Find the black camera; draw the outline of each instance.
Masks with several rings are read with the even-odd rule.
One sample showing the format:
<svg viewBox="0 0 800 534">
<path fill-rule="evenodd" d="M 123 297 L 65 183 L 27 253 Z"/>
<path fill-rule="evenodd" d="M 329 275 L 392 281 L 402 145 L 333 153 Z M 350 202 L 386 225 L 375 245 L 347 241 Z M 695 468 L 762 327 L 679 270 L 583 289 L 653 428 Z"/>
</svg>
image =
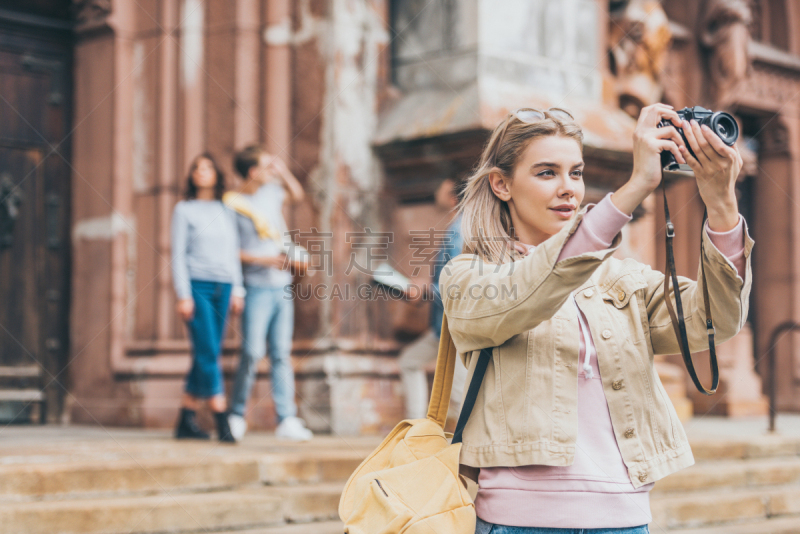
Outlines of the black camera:
<svg viewBox="0 0 800 534">
<path fill-rule="evenodd" d="M 735 119 L 731 114 L 724 112 L 715 112 L 698 106 L 677 111 L 679 118 L 688 122 L 694 119 L 698 124 L 707 126 L 727 145 L 732 147 L 739 137 L 739 128 Z M 661 152 L 661 162 L 663 170 L 678 171 L 680 167 L 671 151 L 666 150 Z M 687 141 L 682 128 L 676 127 L 691 155 L 696 157 Z M 662 120 L 657 127 L 674 126 L 669 120 Z"/>
</svg>

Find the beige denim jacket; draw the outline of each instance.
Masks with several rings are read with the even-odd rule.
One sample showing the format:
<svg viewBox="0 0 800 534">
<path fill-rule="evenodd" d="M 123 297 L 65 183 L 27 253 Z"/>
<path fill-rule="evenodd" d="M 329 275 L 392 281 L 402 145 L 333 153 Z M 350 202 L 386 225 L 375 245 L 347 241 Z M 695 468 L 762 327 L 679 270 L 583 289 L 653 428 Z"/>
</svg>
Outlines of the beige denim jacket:
<svg viewBox="0 0 800 534">
<path fill-rule="evenodd" d="M 571 292 L 586 317 L 596 346 L 599 369 L 617 441 L 634 488 L 653 482 L 694 463 L 687 437 L 654 368 L 654 354 L 680 353 L 663 295 L 664 274 L 632 259 L 620 260 L 611 257 L 622 239 L 618 234 L 609 249 L 556 261 L 565 242 L 581 222 L 585 209 L 566 227 L 518 261 L 498 266 L 479 261 L 478 256 L 463 254 L 453 259 L 443 270 L 439 284 L 452 338 L 472 377 L 480 348 L 495 347 L 474 408 L 464 432 L 460 462 L 473 467 L 540 465 L 564 466 L 573 464 L 577 434 L 577 384 L 579 369 L 579 323 L 574 307 L 568 300 Z M 752 240 L 745 229 L 746 283 L 737 273 L 731 262 L 717 250 L 704 231 L 706 277 L 718 344 L 732 338 L 745 324 L 750 289 Z M 691 351 L 707 350 L 707 336 L 701 284 L 681 277 L 680 285 Z"/>
</svg>

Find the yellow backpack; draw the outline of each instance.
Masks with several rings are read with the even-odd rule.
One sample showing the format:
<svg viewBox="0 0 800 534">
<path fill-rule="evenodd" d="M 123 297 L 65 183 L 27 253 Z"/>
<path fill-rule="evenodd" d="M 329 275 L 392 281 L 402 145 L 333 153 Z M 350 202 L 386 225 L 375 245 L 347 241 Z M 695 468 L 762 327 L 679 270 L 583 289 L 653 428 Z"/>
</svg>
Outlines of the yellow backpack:
<svg viewBox="0 0 800 534">
<path fill-rule="evenodd" d="M 457 355 L 444 316 L 433 386 L 427 418 L 401 421 L 374 452 L 367 457 L 349 478 L 339 503 L 339 517 L 345 523 L 345 534 L 475 534 L 476 516 L 473 502 L 459 473 L 460 435 L 472 409 L 492 350 L 483 350 L 469 388 L 452 444 L 448 443 L 443 428 L 446 420 Z"/>
</svg>

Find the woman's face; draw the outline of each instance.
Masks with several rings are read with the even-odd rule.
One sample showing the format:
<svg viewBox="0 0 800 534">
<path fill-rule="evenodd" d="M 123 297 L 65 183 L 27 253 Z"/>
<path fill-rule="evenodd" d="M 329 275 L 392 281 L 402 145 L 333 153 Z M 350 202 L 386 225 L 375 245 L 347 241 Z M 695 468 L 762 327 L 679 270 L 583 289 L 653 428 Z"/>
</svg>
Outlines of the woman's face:
<svg viewBox="0 0 800 534">
<path fill-rule="evenodd" d="M 508 203 L 516 235 L 524 244 L 537 245 L 558 232 L 573 219 L 584 198 L 583 162 L 581 145 L 574 139 L 562 136 L 550 136 L 532 140 L 517 163 L 510 181 L 496 173 L 491 176 L 492 187 L 498 197 Z"/>
<path fill-rule="evenodd" d="M 192 174 L 192 179 L 196 188 L 200 189 L 207 188 L 211 188 L 215 186 L 217 180 L 216 171 L 212 162 L 206 158 L 200 158 L 197 162 L 195 169 Z"/>
</svg>

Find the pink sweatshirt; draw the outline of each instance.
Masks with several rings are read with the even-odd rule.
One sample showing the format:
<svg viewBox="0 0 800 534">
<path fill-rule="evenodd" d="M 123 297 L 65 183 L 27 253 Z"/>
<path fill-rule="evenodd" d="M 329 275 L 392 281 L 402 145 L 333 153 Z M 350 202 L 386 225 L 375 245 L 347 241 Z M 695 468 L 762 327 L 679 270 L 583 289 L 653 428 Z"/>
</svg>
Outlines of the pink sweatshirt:
<svg viewBox="0 0 800 534">
<path fill-rule="evenodd" d="M 574 463 L 570 466 L 532 466 L 481 468 L 479 478 L 479 489 L 475 503 L 477 515 L 486 522 L 510 526 L 552 528 L 626 528 L 648 524 L 651 520 L 649 493 L 653 483 L 634 489 L 616 441 L 598 367 L 596 349 L 585 317 L 573 301 L 580 325 L 580 370 L 578 380 L 578 433 Z M 631 218 L 613 206 L 609 194 L 586 214 L 581 224 L 562 249 L 559 260 L 608 248 L 616 235 Z M 743 221 L 741 217 L 738 226 L 729 232 L 719 233 L 706 228 L 712 242 L 734 265 L 739 273 L 745 273 Z M 584 371 L 587 354 L 591 372 Z"/>
</svg>

